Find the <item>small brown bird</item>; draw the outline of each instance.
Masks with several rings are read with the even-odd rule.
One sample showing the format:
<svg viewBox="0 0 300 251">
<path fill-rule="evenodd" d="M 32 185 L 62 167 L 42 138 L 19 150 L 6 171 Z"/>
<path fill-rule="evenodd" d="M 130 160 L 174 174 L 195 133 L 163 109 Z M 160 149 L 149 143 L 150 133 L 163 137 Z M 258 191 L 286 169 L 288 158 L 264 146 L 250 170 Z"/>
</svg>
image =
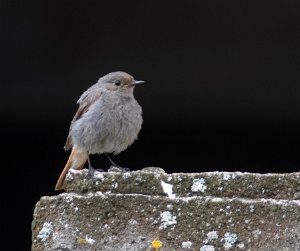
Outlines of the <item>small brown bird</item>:
<svg viewBox="0 0 300 251">
<path fill-rule="evenodd" d="M 92 86 L 82 94 L 78 101 L 79 107 L 71 123 L 68 137 L 64 149 L 67 150 L 72 149 L 70 156 L 55 186 L 55 190 L 61 190 L 65 188 L 65 178 L 67 173 L 70 168 L 75 169 L 82 169 L 87 160 L 88 162 L 90 174 L 93 174 L 93 169 L 90 162 L 89 154 L 105 154 L 113 166 L 117 166 L 110 157 L 108 153 L 118 154 L 123 151 L 136 140 L 142 124 L 142 109 L 133 96 L 134 87 L 145 82 L 143 81 L 137 81 L 130 75 L 124 72 L 119 72 L 110 73 L 100 78 L 97 83 Z"/>
</svg>

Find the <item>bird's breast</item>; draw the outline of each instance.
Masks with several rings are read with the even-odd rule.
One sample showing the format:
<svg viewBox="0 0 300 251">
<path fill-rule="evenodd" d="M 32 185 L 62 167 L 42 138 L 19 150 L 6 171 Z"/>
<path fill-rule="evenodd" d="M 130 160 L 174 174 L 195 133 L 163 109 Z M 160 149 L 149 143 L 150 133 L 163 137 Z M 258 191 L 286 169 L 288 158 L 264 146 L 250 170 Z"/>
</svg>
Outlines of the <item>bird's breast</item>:
<svg viewBox="0 0 300 251">
<path fill-rule="evenodd" d="M 135 99 L 131 97 L 107 96 L 103 95 L 99 101 L 95 103 L 91 109 L 78 123 L 74 128 L 74 141 L 83 146 L 83 148 L 87 149 L 89 153 L 113 153 L 117 154 L 124 150 L 136 140 L 142 124 L 142 109 Z"/>
</svg>

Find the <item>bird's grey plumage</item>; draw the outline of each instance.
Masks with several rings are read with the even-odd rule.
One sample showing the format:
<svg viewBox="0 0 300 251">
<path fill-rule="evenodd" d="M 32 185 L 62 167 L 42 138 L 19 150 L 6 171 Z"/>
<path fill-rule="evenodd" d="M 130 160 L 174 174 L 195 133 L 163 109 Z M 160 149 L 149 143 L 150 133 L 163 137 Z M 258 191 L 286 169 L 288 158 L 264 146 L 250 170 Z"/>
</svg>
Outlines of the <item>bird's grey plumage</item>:
<svg viewBox="0 0 300 251">
<path fill-rule="evenodd" d="M 113 72 L 99 79 L 99 81 L 82 94 L 78 101 L 79 108 L 71 124 L 68 139 L 66 145 L 67 150 L 70 146 L 74 146 L 90 154 L 112 153 L 117 154 L 124 150 L 136 140 L 142 124 L 142 109 L 133 96 L 134 78 L 125 72 Z M 121 84 L 117 86 L 115 82 L 120 80 Z"/>
<path fill-rule="evenodd" d="M 64 189 L 66 184 L 65 179 L 69 169 L 82 169 L 87 160 L 91 174 L 93 169 L 90 162 L 89 154 L 100 154 L 105 153 L 112 164 L 116 165 L 106 153 L 112 153 L 117 154 L 124 150 L 136 140 L 142 124 L 142 109 L 133 96 L 134 87 L 144 81 L 135 81 L 132 76 L 124 72 L 112 72 L 99 79 L 99 81 L 82 94 L 78 101 L 79 107 L 71 123 L 68 137 L 66 142 L 65 149 L 72 149 L 70 156 L 56 183 L 55 190 L 59 190 Z"/>
</svg>

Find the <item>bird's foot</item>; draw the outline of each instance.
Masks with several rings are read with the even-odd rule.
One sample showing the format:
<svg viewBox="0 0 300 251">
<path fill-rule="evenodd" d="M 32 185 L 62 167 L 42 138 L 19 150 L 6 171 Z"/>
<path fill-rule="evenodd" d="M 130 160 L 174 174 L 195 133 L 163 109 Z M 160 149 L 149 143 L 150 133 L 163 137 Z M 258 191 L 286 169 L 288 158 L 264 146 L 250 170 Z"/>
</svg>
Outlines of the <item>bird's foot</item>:
<svg viewBox="0 0 300 251">
<path fill-rule="evenodd" d="M 130 172 L 130 169 L 128 168 L 124 168 L 118 165 L 112 165 L 108 170 L 108 172 Z"/>
<path fill-rule="evenodd" d="M 94 177 L 95 170 L 90 164 L 88 167 L 88 172 L 87 177 L 92 178 Z"/>
<path fill-rule="evenodd" d="M 93 178 L 95 174 L 95 172 L 105 172 L 103 169 L 99 168 L 96 169 L 91 166 L 88 167 L 88 172 L 87 176 L 90 178 Z"/>
<path fill-rule="evenodd" d="M 128 172 L 131 170 L 128 168 L 124 168 L 116 164 L 109 155 L 107 152 L 105 155 L 110 162 L 111 163 L 111 167 L 108 170 L 108 172 Z"/>
</svg>

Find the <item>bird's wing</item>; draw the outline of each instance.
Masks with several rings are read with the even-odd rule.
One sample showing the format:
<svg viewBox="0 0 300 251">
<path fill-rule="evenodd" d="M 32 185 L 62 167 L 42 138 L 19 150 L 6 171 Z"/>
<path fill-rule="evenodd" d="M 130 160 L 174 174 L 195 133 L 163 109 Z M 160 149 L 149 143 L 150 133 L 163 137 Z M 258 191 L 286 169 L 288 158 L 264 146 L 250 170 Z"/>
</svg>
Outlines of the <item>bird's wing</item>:
<svg viewBox="0 0 300 251">
<path fill-rule="evenodd" d="M 92 86 L 86 91 L 82 94 L 77 103 L 79 106 L 77 111 L 71 122 L 71 123 L 68 136 L 64 147 L 65 150 L 69 150 L 72 146 L 72 142 L 70 134 L 70 132 L 75 121 L 79 120 L 90 108 L 94 103 L 96 100 L 100 98 L 102 92 L 98 89 L 100 88 L 95 88 L 95 86 Z"/>
</svg>

